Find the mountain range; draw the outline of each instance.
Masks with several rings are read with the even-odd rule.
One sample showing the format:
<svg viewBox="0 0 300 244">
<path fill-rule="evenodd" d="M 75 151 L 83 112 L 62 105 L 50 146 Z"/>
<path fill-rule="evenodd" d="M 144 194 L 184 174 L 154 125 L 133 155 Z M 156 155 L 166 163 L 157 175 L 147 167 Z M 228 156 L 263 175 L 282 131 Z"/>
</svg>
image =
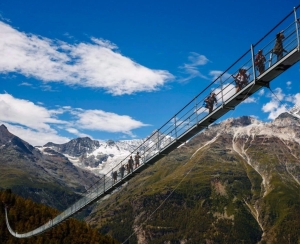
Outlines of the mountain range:
<svg viewBox="0 0 300 244">
<path fill-rule="evenodd" d="M 255 243 L 300 243 L 300 157 L 300 120 L 297 113 L 292 114 L 284 113 L 273 121 L 263 122 L 248 116 L 228 119 L 212 125 L 153 165 L 137 175 L 108 198 L 95 204 L 86 220 L 91 226 L 99 229 L 101 233 L 110 235 L 121 242 L 138 243 Z M 86 137 L 74 139 L 64 144 L 57 144 L 50 142 L 41 147 L 33 147 L 16 136 L 9 133 L 3 124 L 0 128 L 0 164 L 4 170 L 0 174 L 0 188 L 10 188 L 16 193 L 57 208 L 68 206 L 76 199 L 92 184 L 97 181 L 98 176 L 105 173 L 129 154 L 145 140 L 109 141 L 97 141 Z"/>
<path fill-rule="evenodd" d="M 184 145 L 175 150 L 167 156 L 135 177 L 124 187 L 108 199 L 97 206 L 86 220 L 92 226 L 100 229 L 101 233 L 106 233 L 123 242 L 136 243 L 204 243 L 208 244 L 217 243 L 300 243 L 300 235 L 300 121 L 297 117 L 284 113 L 272 122 L 264 123 L 248 116 L 232 119 L 228 119 L 218 124 L 214 124 Z"/>
<path fill-rule="evenodd" d="M 71 162 L 76 166 L 90 171 L 97 175 L 101 175 L 107 173 L 118 164 L 133 152 L 138 147 L 143 144 L 143 146 L 139 148 L 143 151 L 143 147 L 149 147 L 154 144 L 157 143 L 159 134 L 155 130 L 150 136 L 144 139 L 114 141 L 112 140 L 105 141 L 93 140 L 88 137 L 74 139 L 66 143 L 62 144 L 57 144 L 50 142 L 41 147 L 37 147 L 43 154 L 47 154 L 54 151 L 61 154 L 67 158 Z M 166 136 L 159 142 L 163 145 L 166 145 L 171 137 Z"/>
</svg>

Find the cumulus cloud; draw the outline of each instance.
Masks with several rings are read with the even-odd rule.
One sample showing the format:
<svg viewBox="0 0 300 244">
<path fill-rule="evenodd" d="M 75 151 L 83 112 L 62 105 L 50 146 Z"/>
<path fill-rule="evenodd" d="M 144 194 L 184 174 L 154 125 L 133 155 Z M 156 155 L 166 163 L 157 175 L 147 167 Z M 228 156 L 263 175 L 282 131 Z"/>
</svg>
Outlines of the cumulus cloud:
<svg viewBox="0 0 300 244">
<path fill-rule="evenodd" d="M 268 96 L 272 98 L 271 99 L 268 103 L 264 104 L 262 108 L 263 112 L 268 113 L 269 113 L 268 118 L 270 119 L 274 119 L 280 115 L 281 113 L 289 111 L 293 106 L 300 106 L 300 93 L 294 94 L 284 94 L 281 88 L 278 88 L 274 89 L 274 94 Z"/>
<path fill-rule="evenodd" d="M 18 99 L 9 94 L 0 94 L 0 117 L 2 121 L 25 126 L 29 128 L 34 129 L 38 131 L 49 132 L 53 132 L 49 124 L 67 124 L 67 122 L 60 120 L 55 117 L 57 111 L 53 110 L 48 110 L 41 106 L 37 105 L 30 101 L 22 99 Z"/>
<path fill-rule="evenodd" d="M 54 142 L 60 144 L 68 142 L 70 139 L 66 137 L 59 135 L 58 134 L 55 130 L 52 130 L 52 132 L 46 131 L 48 132 L 38 131 L 37 131 L 31 128 L 21 126 L 0 121 L 1 124 L 5 124 L 9 131 L 13 134 L 19 137 L 34 146 L 40 146 L 44 145 L 48 142 Z"/>
<path fill-rule="evenodd" d="M 100 110 L 87 110 L 80 113 L 75 113 L 78 117 L 76 123 L 79 127 L 90 130 L 97 130 L 111 132 L 115 133 L 116 132 L 121 132 L 125 134 L 132 135 L 132 130 L 138 128 L 142 127 L 147 125 L 133 119 L 129 116 L 125 115 L 120 115 L 113 113 Z"/>
<path fill-rule="evenodd" d="M 130 94 L 143 91 L 152 91 L 156 90 L 170 80 L 174 79 L 174 76 L 167 71 L 163 70 L 152 70 L 139 64 L 117 52 L 117 46 L 107 40 L 92 38 L 92 43 L 81 43 L 72 45 L 67 43 L 21 32 L 13 28 L 9 25 L 0 21 L 0 48 L 1 52 L 0 67 L 0 72 L 5 73 L 14 72 L 19 73 L 27 77 L 33 77 L 44 82 L 62 82 L 67 85 L 72 86 L 78 86 L 96 88 L 101 88 L 111 94 L 116 95 Z"/>
<path fill-rule="evenodd" d="M 86 110 L 79 108 L 73 108 L 69 106 L 59 107 L 55 109 L 48 109 L 42 104 L 39 105 L 27 100 L 16 98 L 9 94 L 0 94 L 0 123 L 4 123 L 12 133 L 33 145 L 43 145 L 50 141 L 58 143 L 63 143 L 69 140 L 66 136 L 61 136 L 62 133 L 68 132 L 77 136 L 83 137 L 88 136 L 88 131 L 98 131 L 114 133 L 122 133 L 134 137 L 132 130 L 148 125 L 134 119 L 127 115 L 120 115 L 113 113 L 100 110 Z M 58 118 L 61 116 L 68 117 L 68 121 Z"/>
<path fill-rule="evenodd" d="M 294 96 L 295 100 L 294 101 L 296 106 L 300 107 L 300 93 L 298 93 Z"/>
<path fill-rule="evenodd" d="M 279 102 L 275 101 L 276 100 L 271 100 L 271 101 L 265 104 L 262 108 L 262 109 L 265 113 L 269 113 L 268 117 L 269 119 L 273 119 L 277 118 L 280 114 L 287 111 L 287 110 L 285 105 L 279 105 Z"/>
</svg>

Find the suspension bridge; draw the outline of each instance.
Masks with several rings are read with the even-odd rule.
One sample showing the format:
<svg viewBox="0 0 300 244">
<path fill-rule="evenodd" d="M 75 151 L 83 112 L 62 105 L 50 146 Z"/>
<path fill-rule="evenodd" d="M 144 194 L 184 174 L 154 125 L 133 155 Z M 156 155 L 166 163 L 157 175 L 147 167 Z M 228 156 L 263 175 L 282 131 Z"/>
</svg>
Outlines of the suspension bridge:
<svg viewBox="0 0 300 244">
<path fill-rule="evenodd" d="M 262 88 L 265 87 L 270 88 L 270 82 L 299 61 L 300 57 L 299 46 L 300 48 L 299 31 L 300 22 L 297 16 L 297 12 L 299 5 L 276 25 L 263 37 L 255 44 L 251 44 L 249 49 L 245 53 L 195 97 L 162 126 L 151 135 L 139 146 L 131 154 L 139 152 L 141 157 L 140 165 L 136 168 L 117 175 L 117 178 L 112 179 L 113 172 L 120 172 L 120 168 L 127 163 L 129 155 L 91 187 L 83 197 L 57 216 L 43 225 L 29 232 L 20 234 L 13 230 L 9 223 L 9 216 L 7 208 L 5 207 L 6 224 L 9 231 L 12 235 L 18 238 L 28 238 L 42 233 L 56 226 L 77 213 L 89 205 L 109 194 L 142 171 L 162 158 L 213 123 L 229 111 L 235 109 L 239 104 Z M 250 78 L 241 90 L 237 91 L 235 80 L 232 75 L 237 74 L 240 68 L 245 69 Z M 284 35 L 283 44 L 284 52 L 282 58 L 273 52 L 276 41 L 276 37 L 282 30 Z M 208 95 L 212 92 L 216 94 L 217 104 L 210 114 L 203 104 Z M 257 51 L 261 49 L 266 58 L 264 64 L 265 68 L 264 71 L 259 73 L 255 64 L 255 58 Z"/>
</svg>

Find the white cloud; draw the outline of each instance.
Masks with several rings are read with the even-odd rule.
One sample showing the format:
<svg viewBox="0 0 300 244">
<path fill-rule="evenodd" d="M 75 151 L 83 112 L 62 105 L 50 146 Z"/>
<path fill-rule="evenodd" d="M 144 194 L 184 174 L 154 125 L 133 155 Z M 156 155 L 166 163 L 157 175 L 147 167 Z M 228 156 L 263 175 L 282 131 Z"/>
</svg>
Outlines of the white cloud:
<svg viewBox="0 0 300 244">
<path fill-rule="evenodd" d="M 244 103 L 257 103 L 257 99 L 253 97 L 248 97 L 247 99 L 242 102 Z"/>
<path fill-rule="evenodd" d="M 66 128 L 66 132 L 67 131 L 70 133 L 75 135 L 79 137 L 90 137 L 91 139 L 91 136 L 87 134 L 83 133 L 82 133 L 76 129 L 74 128 Z"/>
<path fill-rule="evenodd" d="M 113 113 L 100 110 L 87 110 L 80 113 L 75 113 L 78 118 L 76 124 L 81 128 L 92 130 L 104 131 L 116 133 L 114 132 L 123 132 L 121 133 L 132 135 L 131 130 L 145 126 L 149 126 L 139 121 L 137 121 L 126 115 L 120 115 Z"/>
<path fill-rule="evenodd" d="M 263 96 L 265 92 L 265 90 L 264 89 L 260 89 L 258 93 L 259 96 Z"/>
<path fill-rule="evenodd" d="M 196 66 L 201 66 L 206 64 L 210 61 L 203 55 L 201 55 L 195 52 L 191 52 L 189 57 L 188 58 L 191 62 L 191 64 L 189 65 Z"/>
<path fill-rule="evenodd" d="M 227 82 L 228 78 L 232 77 L 231 76 L 230 74 L 226 73 L 223 74 L 223 72 L 224 71 L 215 70 L 213 70 L 209 72 L 209 75 L 212 76 L 212 80 L 214 81 L 215 80 L 222 74 L 222 82 Z"/>
<path fill-rule="evenodd" d="M 181 69 L 182 69 L 185 74 L 188 74 L 188 77 L 179 79 L 179 81 L 184 82 L 197 77 L 208 79 L 205 75 L 204 75 L 198 70 L 198 66 L 202 66 L 208 63 L 209 61 L 205 56 L 194 52 L 191 52 L 189 57 L 188 58 L 190 62 L 190 63 L 184 65 L 179 67 Z"/>
<path fill-rule="evenodd" d="M 272 91 L 274 92 L 271 94 L 272 99 L 276 99 L 280 101 L 284 99 L 285 95 L 282 90 L 281 88 L 276 88 Z"/>
<path fill-rule="evenodd" d="M 0 113 L 1 123 L 5 123 L 11 132 L 33 145 L 43 145 L 50 141 L 57 143 L 63 143 L 69 140 L 68 138 L 59 134 L 67 131 L 68 132 L 77 136 L 83 137 L 88 136 L 88 131 L 101 131 L 113 133 L 122 133 L 134 137 L 132 130 L 148 125 L 134 119 L 126 115 L 120 115 L 113 113 L 100 110 L 86 110 L 79 108 L 75 109 L 69 106 L 59 107 L 55 109 L 48 109 L 41 105 L 43 104 L 37 105 L 30 101 L 16 98 L 9 94 L 0 94 Z M 59 116 L 64 116 L 68 121 L 59 119 Z"/>
<path fill-rule="evenodd" d="M 44 82 L 62 82 L 67 85 L 74 86 L 79 86 L 95 88 L 101 88 L 114 95 L 130 94 L 143 91 L 153 91 L 164 85 L 168 81 L 174 79 L 173 75 L 164 70 L 152 70 L 137 63 L 115 51 L 116 45 L 108 41 L 102 39 L 92 38 L 93 43 L 81 43 L 72 45 L 61 41 L 56 41 L 30 34 L 23 33 L 0 21 L 0 48 L 1 52 L 0 67 L 0 72 L 4 73 L 13 72 L 19 73 L 27 77 L 33 77 Z"/>
<path fill-rule="evenodd" d="M 40 146 L 44 145 L 49 142 L 54 142 L 59 144 L 68 142 L 70 140 L 69 138 L 58 135 L 55 131 L 51 132 L 36 131 L 30 128 L 25 128 L 21 126 L 11 124 L 0 121 L 1 125 L 2 124 L 4 123 L 10 132 L 15 135 L 34 146 Z"/>
<path fill-rule="evenodd" d="M 294 102 L 296 106 L 300 107 L 300 93 L 296 93 L 298 94 L 295 94 L 294 98 L 295 96 L 295 98 Z"/>
<path fill-rule="evenodd" d="M 268 117 L 269 119 L 273 119 L 277 118 L 280 114 L 287 111 L 286 106 L 284 105 L 280 105 L 279 107 L 279 103 L 277 101 L 271 100 L 271 101 L 265 104 L 262 108 L 263 112 L 268 113 L 269 113 Z"/>
<path fill-rule="evenodd" d="M 274 119 L 278 117 L 281 113 L 287 112 L 290 108 L 298 103 L 300 104 L 300 94 L 298 93 L 294 95 L 288 94 L 284 94 L 281 88 L 278 88 L 274 89 L 274 94 L 268 95 L 271 99 L 268 103 L 264 104 L 262 108 L 263 112 L 268 113 L 269 113 L 268 118 L 270 119 Z M 286 102 L 288 103 L 283 103 Z"/>
<path fill-rule="evenodd" d="M 37 105 L 30 101 L 21 99 L 14 98 L 11 94 L 0 94 L 0 117 L 2 121 L 25 126 L 38 131 L 49 132 L 53 132 L 49 124 L 67 124 L 67 122 L 55 118 L 56 111 L 52 110 L 48 110 L 41 106 Z"/>
<path fill-rule="evenodd" d="M 33 85 L 27 82 L 23 82 L 18 85 L 20 86 L 31 86 Z"/>
</svg>

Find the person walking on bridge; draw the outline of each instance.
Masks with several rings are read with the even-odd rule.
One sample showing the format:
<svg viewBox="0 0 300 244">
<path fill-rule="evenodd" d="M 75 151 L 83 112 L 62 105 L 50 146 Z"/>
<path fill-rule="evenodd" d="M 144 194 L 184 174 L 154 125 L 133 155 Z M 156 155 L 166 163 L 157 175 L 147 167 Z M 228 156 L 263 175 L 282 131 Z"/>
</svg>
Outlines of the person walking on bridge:
<svg viewBox="0 0 300 244">
<path fill-rule="evenodd" d="M 247 85 L 249 81 L 250 75 L 247 75 L 247 73 L 246 69 L 242 68 L 240 68 L 238 73 L 234 76 L 233 74 L 232 76 L 234 79 L 236 84 L 235 88 L 236 86 L 236 93 L 240 91 L 243 87 Z"/>
<path fill-rule="evenodd" d="M 135 168 L 139 167 L 140 163 L 140 161 L 141 155 L 140 157 L 139 152 L 137 152 L 134 158 L 135 160 Z"/>
<path fill-rule="evenodd" d="M 128 161 L 128 163 L 129 173 L 133 171 L 133 168 L 134 162 L 132 158 L 132 157 L 131 155 Z"/>
<path fill-rule="evenodd" d="M 283 31 L 282 31 L 278 33 L 277 33 L 276 37 L 276 41 L 275 45 L 273 49 L 273 54 L 274 52 L 277 56 L 277 61 L 279 61 L 283 56 L 283 52 L 284 52 L 288 53 L 287 52 L 283 47 L 283 41 L 282 41 L 285 37 L 283 33 Z"/>
<path fill-rule="evenodd" d="M 259 71 L 259 75 L 261 75 L 265 70 L 265 65 L 266 59 L 264 55 L 263 56 L 263 51 L 261 50 L 260 49 L 256 55 L 255 60 L 255 64 L 258 71 Z"/>
<path fill-rule="evenodd" d="M 215 102 L 217 104 L 216 94 L 213 92 L 205 99 L 206 105 L 207 103 L 206 108 L 210 109 L 209 110 L 209 112 L 210 114 L 213 110 L 213 106 Z"/>
<path fill-rule="evenodd" d="M 121 176 L 122 179 L 124 176 L 125 169 L 124 165 L 121 165 L 120 169 L 119 169 Z"/>
</svg>

